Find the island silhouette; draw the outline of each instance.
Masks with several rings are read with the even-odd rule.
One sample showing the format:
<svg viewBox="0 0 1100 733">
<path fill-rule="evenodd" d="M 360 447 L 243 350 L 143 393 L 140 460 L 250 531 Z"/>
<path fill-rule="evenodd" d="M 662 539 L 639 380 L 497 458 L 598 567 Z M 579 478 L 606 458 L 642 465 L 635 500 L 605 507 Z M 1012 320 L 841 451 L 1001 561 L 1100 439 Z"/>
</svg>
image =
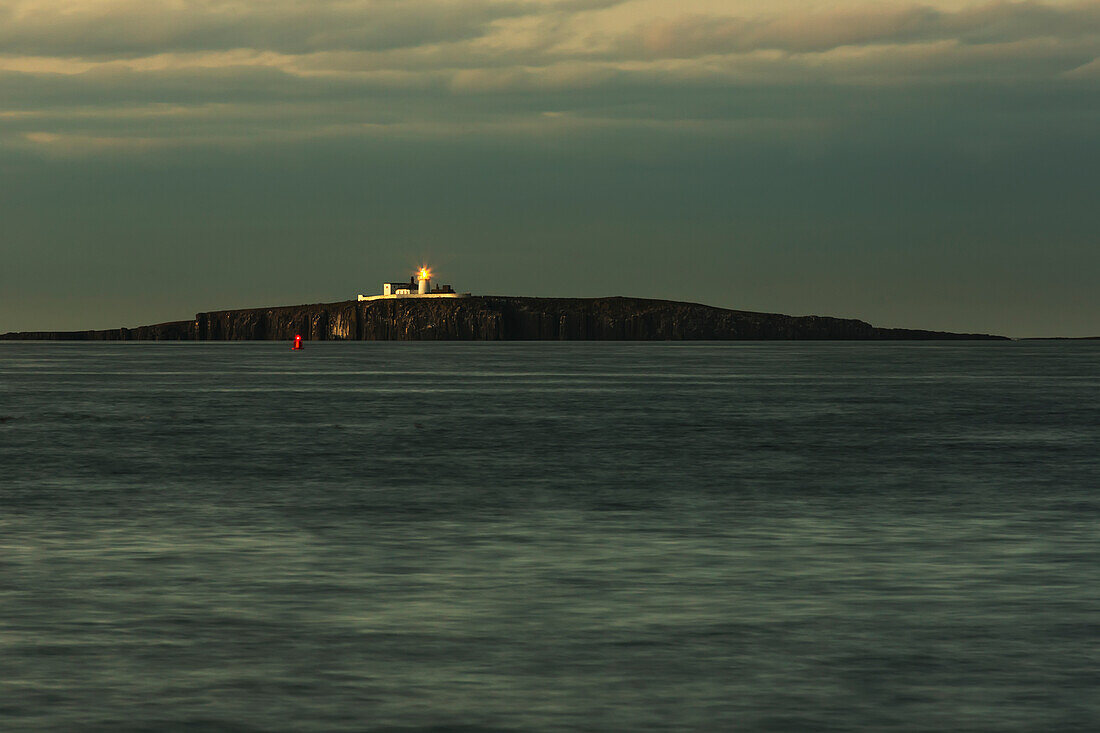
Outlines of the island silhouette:
<svg viewBox="0 0 1100 733">
<path fill-rule="evenodd" d="M 553 298 L 472 295 L 458 298 L 421 298 L 413 297 L 201 312 L 191 320 L 105 330 L 16 332 L 0 335 L 5 340 L 206 341 L 293 340 L 297 334 L 304 340 L 484 340 L 488 341 L 553 340 L 663 341 L 686 340 L 881 340 L 1006 339 L 997 335 L 894 328 L 879 328 L 861 320 L 819 316 L 798 316 L 727 309 L 694 303 L 631 297 Z"/>
</svg>

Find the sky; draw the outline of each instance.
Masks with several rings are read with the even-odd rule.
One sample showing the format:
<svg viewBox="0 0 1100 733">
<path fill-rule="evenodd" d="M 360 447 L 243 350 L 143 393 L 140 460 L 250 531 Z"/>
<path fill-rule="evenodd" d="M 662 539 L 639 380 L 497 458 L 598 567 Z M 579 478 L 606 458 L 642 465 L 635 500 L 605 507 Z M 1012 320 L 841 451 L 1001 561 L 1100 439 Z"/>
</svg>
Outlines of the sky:
<svg viewBox="0 0 1100 733">
<path fill-rule="evenodd" d="M 1100 1 L 714 0 L 0 0 L 0 331 L 105 328 L 187 319 L 197 311 L 345 300 L 429 263 L 440 281 L 473 293 L 577 297 L 619 295 L 673 299 L 748 310 L 861 318 L 877 325 L 1035 336 L 1100 336 Z"/>
</svg>

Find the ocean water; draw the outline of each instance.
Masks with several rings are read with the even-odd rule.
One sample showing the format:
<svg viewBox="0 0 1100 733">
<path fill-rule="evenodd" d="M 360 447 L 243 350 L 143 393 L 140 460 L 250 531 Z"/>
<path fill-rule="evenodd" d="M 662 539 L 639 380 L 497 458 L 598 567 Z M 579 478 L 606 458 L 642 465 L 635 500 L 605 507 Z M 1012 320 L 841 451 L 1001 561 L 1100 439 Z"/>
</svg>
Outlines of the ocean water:
<svg viewBox="0 0 1100 733">
<path fill-rule="evenodd" d="M 1100 343 L 772 343 L 311 343 L 298 354 L 282 343 L 143 344 L 0 343 L 0 731 L 1092 731 L 1100 729 Z"/>
</svg>

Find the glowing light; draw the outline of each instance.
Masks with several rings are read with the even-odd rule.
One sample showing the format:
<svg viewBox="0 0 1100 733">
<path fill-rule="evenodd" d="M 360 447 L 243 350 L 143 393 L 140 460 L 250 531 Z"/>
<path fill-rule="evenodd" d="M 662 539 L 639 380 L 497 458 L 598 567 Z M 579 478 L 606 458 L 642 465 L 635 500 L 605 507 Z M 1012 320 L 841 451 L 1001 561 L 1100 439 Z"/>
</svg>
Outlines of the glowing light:
<svg viewBox="0 0 1100 733">
<path fill-rule="evenodd" d="M 302 341 L 300 335 L 296 335 L 293 346 L 290 348 L 293 350 L 298 350 L 302 349 Z"/>
<path fill-rule="evenodd" d="M 431 279 L 431 270 L 427 266 L 421 267 L 417 274 L 418 280 L 422 281 Z"/>
</svg>

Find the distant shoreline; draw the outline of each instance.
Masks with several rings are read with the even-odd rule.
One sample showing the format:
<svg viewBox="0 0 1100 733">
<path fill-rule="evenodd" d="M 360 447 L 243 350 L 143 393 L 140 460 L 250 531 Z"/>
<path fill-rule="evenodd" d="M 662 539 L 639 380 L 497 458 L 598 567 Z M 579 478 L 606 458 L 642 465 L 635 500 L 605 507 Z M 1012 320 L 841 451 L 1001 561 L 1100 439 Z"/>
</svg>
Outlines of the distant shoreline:
<svg viewBox="0 0 1100 733">
<path fill-rule="evenodd" d="M 206 341 L 291 340 L 298 334 L 305 340 L 474 340 L 497 341 L 551 340 L 654 341 L 707 340 L 1012 340 L 1004 336 L 911 329 L 877 328 L 862 320 L 818 316 L 797 316 L 726 309 L 693 303 L 626 297 L 578 298 L 543 298 L 496 296 L 474 296 L 458 299 L 407 299 L 332 303 L 201 312 L 193 320 L 105 330 L 12 332 L 0 335 L 0 340 L 103 341 Z"/>
</svg>

